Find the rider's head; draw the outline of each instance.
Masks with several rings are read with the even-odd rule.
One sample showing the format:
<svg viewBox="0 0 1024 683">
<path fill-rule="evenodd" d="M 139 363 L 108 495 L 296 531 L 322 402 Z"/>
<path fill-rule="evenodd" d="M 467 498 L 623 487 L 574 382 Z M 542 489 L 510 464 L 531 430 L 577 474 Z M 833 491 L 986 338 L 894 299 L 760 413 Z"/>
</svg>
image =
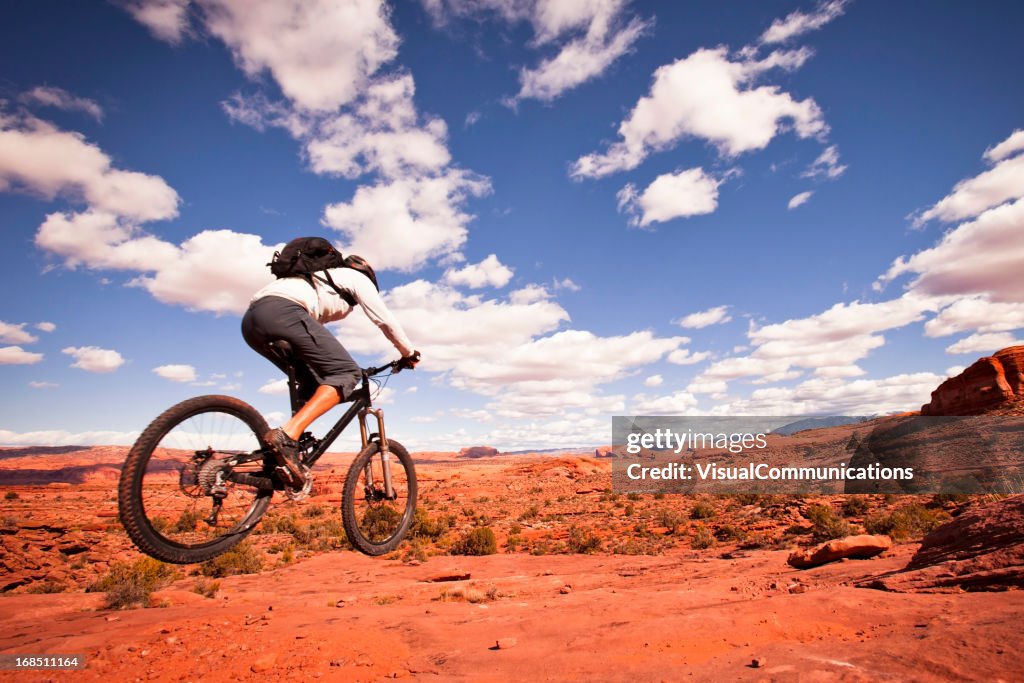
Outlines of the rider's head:
<svg viewBox="0 0 1024 683">
<path fill-rule="evenodd" d="M 351 254 L 344 258 L 345 267 L 349 267 L 362 273 L 368 277 L 374 285 L 379 292 L 379 287 L 375 273 L 373 269 L 367 261 L 361 256 Z"/>
</svg>

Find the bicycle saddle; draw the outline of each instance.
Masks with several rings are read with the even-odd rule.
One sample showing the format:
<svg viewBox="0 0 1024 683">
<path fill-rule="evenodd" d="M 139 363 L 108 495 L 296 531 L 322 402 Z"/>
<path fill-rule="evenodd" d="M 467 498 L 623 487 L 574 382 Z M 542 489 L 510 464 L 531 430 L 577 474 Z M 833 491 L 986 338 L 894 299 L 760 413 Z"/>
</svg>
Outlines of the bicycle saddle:
<svg viewBox="0 0 1024 683">
<path fill-rule="evenodd" d="M 273 340 L 267 344 L 274 353 L 284 360 L 290 362 L 294 359 L 294 356 L 292 348 L 289 342 L 285 340 Z"/>
</svg>

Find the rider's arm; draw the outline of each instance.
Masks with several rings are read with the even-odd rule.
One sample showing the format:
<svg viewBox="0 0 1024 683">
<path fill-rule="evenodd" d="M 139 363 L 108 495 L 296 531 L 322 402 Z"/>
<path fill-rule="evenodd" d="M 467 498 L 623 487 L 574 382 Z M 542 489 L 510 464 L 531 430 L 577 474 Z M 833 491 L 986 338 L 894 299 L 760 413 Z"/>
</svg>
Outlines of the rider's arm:
<svg viewBox="0 0 1024 683">
<path fill-rule="evenodd" d="M 357 278 L 351 278 L 351 288 L 355 297 L 369 318 L 380 328 L 382 332 L 392 343 L 403 357 L 409 357 L 415 353 L 415 349 L 397 320 L 389 310 L 377 291 L 367 278 L 361 276 Z"/>
</svg>

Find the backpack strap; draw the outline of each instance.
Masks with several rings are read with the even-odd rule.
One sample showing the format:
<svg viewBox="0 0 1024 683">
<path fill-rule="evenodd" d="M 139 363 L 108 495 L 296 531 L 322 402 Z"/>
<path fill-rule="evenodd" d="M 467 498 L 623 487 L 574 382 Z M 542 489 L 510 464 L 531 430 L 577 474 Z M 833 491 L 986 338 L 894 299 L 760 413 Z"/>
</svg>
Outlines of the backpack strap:
<svg viewBox="0 0 1024 683">
<path fill-rule="evenodd" d="M 326 278 L 325 279 L 314 273 L 312 277 L 329 286 L 345 301 L 352 307 L 356 306 L 357 302 L 354 296 L 350 293 L 340 288 L 333 280 L 330 274 L 326 269 L 322 271 Z"/>
</svg>

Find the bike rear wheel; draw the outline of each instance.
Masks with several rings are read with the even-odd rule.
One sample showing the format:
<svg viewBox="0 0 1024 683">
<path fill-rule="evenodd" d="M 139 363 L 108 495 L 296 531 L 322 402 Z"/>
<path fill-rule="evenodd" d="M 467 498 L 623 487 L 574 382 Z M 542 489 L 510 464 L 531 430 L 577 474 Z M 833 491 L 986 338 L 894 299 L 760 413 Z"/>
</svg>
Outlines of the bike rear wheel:
<svg viewBox="0 0 1024 683">
<path fill-rule="evenodd" d="M 264 469 L 262 436 L 270 429 L 259 412 L 245 402 L 228 396 L 211 395 L 189 399 L 170 408 L 154 420 L 142 433 L 130 451 L 122 470 L 118 491 L 120 519 L 129 536 L 140 550 L 161 561 L 180 564 L 202 562 L 222 554 L 236 545 L 248 535 L 267 509 L 273 490 Z M 239 478 L 250 483 L 237 483 Z"/>
<path fill-rule="evenodd" d="M 383 472 L 385 464 L 378 441 L 373 441 L 356 456 L 346 476 L 342 500 L 342 514 L 345 531 L 352 545 L 367 555 L 378 556 L 394 550 L 404 538 L 413 520 L 417 495 L 416 475 L 412 460 L 406 449 L 396 441 L 388 438 L 390 471 L 393 494 L 388 496 L 385 487 Z"/>
</svg>

